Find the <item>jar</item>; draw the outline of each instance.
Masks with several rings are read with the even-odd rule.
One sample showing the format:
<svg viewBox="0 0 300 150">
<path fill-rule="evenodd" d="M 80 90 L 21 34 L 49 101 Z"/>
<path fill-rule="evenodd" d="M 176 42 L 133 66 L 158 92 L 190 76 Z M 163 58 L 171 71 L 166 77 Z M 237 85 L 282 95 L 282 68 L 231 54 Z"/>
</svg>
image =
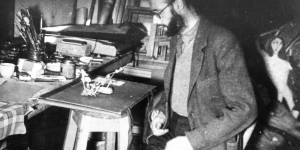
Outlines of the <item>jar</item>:
<svg viewBox="0 0 300 150">
<path fill-rule="evenodd" d="M 64 60 L 61 65 L 61 75 L 65 76 L 67 79 L 71 79 L 75 78 L 76 69 L 76 65 L 74 61 L 67 59 L 68 60 Z"/>
<path fill-rule="evenodd" d="M 36 50 L 31 48 L 28 54 L 29 54 L 28 59 L 32 60 L 33 61 L 37 61 L 38 62 L 43 61 L 44 52 L 41 50 Z"/>
</svg>

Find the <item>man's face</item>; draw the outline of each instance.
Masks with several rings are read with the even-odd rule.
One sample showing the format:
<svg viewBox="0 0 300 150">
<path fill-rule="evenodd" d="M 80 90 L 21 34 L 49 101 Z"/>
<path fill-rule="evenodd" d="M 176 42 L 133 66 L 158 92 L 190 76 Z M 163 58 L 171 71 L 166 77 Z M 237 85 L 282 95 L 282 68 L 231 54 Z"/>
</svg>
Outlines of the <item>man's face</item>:
<svg viewBox="0 0 300 150">
<path fill-rule="evenodd" d="M 179 31 L 184 25 L 182 17 L 174 10 L 173 5 L 173 4 L 168 2 L 164 0 L 149 0 L 151 9 L 152 9 L 154 13 L 156 13 L 157 18 L 155 19 L 159 20 L 159 24 L 161 24 L 167 26 L 167 33 L 165 33 L 169 36 L 172 36 L 177 33 L 179 32 Z"/>
</svg>

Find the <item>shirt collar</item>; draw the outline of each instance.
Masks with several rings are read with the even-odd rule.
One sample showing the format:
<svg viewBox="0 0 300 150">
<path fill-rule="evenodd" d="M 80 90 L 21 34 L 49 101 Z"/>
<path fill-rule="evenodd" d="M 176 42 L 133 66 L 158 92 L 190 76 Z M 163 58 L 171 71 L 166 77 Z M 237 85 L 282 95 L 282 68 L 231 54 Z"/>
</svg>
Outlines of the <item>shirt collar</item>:
<svg viewBox="0 0 300 150">
<path fill-rule="evenodd" d="M 200 19 L 198 19 L 197 23 L 190 29 L 189 30 L 184 32 L 185 33 L 181 32 L 180 31 L 179 37 L 183 39 L 181 40 L 185 43 L 188 43 L 189 42 L 193 39 L 195 38 L 197 31 L 198 27 L 200 23 L 199 24 L 200 20 L 199 22 Z"/>
</svg>

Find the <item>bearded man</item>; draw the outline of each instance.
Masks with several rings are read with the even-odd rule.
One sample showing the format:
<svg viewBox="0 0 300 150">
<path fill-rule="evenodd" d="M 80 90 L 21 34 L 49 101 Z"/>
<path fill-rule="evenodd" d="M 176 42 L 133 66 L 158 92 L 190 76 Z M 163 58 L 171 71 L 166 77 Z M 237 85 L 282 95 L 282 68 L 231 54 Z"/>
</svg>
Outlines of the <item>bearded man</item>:
<svg viewBox="0 0 300 150">
<path fill-rule="evenodd" d="M 247 128 L 255 119 L 257 115 L 257 108 L 253 90 L 245 63 L 244 57 L 238 41 L 231 32 L 210 22 L 206 18 L 199 14 L 196 7 L 198 0 L 149 0 L 150 6 L 159 23 L 168 27 L 168 35 L 172 36 L 170 44 L 170 60 L 165 72 L 164 81 L 164 93 L 161 99 L 149 114 L 149 122 L 151 129 L 151 133 L 147 139 L 147 150 L 215 150 L 238 149 L 239 134 Z"/>
</svg>

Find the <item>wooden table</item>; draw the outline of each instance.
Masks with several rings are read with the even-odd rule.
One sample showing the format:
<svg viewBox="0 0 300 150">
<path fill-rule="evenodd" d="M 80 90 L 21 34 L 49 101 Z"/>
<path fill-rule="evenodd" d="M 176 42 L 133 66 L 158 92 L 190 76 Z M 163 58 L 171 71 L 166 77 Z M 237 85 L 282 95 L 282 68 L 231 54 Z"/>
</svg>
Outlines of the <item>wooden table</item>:
<svg viewBox="0 0 300 150">
<path fill-rule="evenodd" d="M 146 99 L 146 97 L 151 96 L 155 86 L 126 81 L 122 86 L 114 86 L 114 93 L 110 95 L 98 94 L 97 97 L 80 96 L 83 89 L 82 83 L 77 83 L 71 87 L 50 95 L 42 96 L 39 99 L 39 103 L 55 106 L 67 108 L 72 110 L 69 117 L 69 123 L 64 148 L 65 150 L 74 148 L 80 150 L 86 149 L 87 146 L 88 132 L 118 132 L 119 137 L 118 144 L 119 150 L 127 150 L 131 137 L 129 132 L 131 127 L 131 116 L 130 109 L 141 101 Z M 106 147 L 109 149 L 114 149 L 114 145 L 110 144 L 115 142 L 114 138 L 112 141 L 107 142 Z M 109 136 L 113 138 L 113 135 Z"/>
<path fill-rule="evenodd" d="M 69 80 L 65 82 L 28 82 L 20 81 L 15 77 L 5 80 L 0 77 L 0 86 L 2 82 L 4 82 L 1 88 L 0 93 L 0 104 L 9 104 L 0 107 L 7 107 L 12 108 L 14 107 L 17 112 L 22 112 L 22 114 L 18 113 L 13 113 L 19 115 L 20 120 L 14 120 L 19 122 L 24 127 L 23 130 L 19 130 L 14 133 L 14 130 L 6 130 L 11 132 L 7 134 L 4 131 L 1 135 L 6 135 L 3 138 L 9 135 L 16 134 L 22 134 L 26 132 L 24 124 L 24 120 L 28 120 L 33 118 L 34 116 L 38 115 L 43 112 L 51 106 L 46 104 L 38 103 L 36 99 L 45 93 L 50 94 L 66 89 L 80 82 L 80 78 L 75 79 L 73 80 Z M 132 60 L 133 56 L 132 51 L 122 55 L 118 55 L 117 57 L 105 57 L 103 63 L 99 65 L 96 65 L 91 68 L 89 68 L 89 72 L 91 76 L 99 74 L 106 74 L 111 72 L 120 67 L 125 65 Z M 14 123 L 9 123 L 9 127 Z"/>
<path fill-rule="evenodd" d="M 104 61 L 102 64 L 98 65 L 91 66 L 88 70 L 90 76 L 100 75 L 107 74 L 112 72 L 116 69 L 125 65 L 133 60 L 133 52 L 128 52 L 128 53 L 114 57 L 103 57 Z M 70 87 L 75 84 L 79 83 L 80 81 L 81 83 L 80 78 L 75 78 L 74 80 L 65 82 L 35 82 L 27 83 L 33 85 L 40 86 L 43 88 L 42 89 L 33 95 L 33 99 L 41 96 L 42 95 L 47 96 Z M 30 119 L 44 111 L 50 107 L 51 107 L 51 105 L 47 105 L 33 101 L 30 101 L 30 102 L 32 106 L 33 104 L 36 109 L 32 112 L 30 112 L 27 116 L 26 114 L 27 119 Z M 23 103 L 27 102 L 27 100 L 22 100 Z"/>
</svg>

